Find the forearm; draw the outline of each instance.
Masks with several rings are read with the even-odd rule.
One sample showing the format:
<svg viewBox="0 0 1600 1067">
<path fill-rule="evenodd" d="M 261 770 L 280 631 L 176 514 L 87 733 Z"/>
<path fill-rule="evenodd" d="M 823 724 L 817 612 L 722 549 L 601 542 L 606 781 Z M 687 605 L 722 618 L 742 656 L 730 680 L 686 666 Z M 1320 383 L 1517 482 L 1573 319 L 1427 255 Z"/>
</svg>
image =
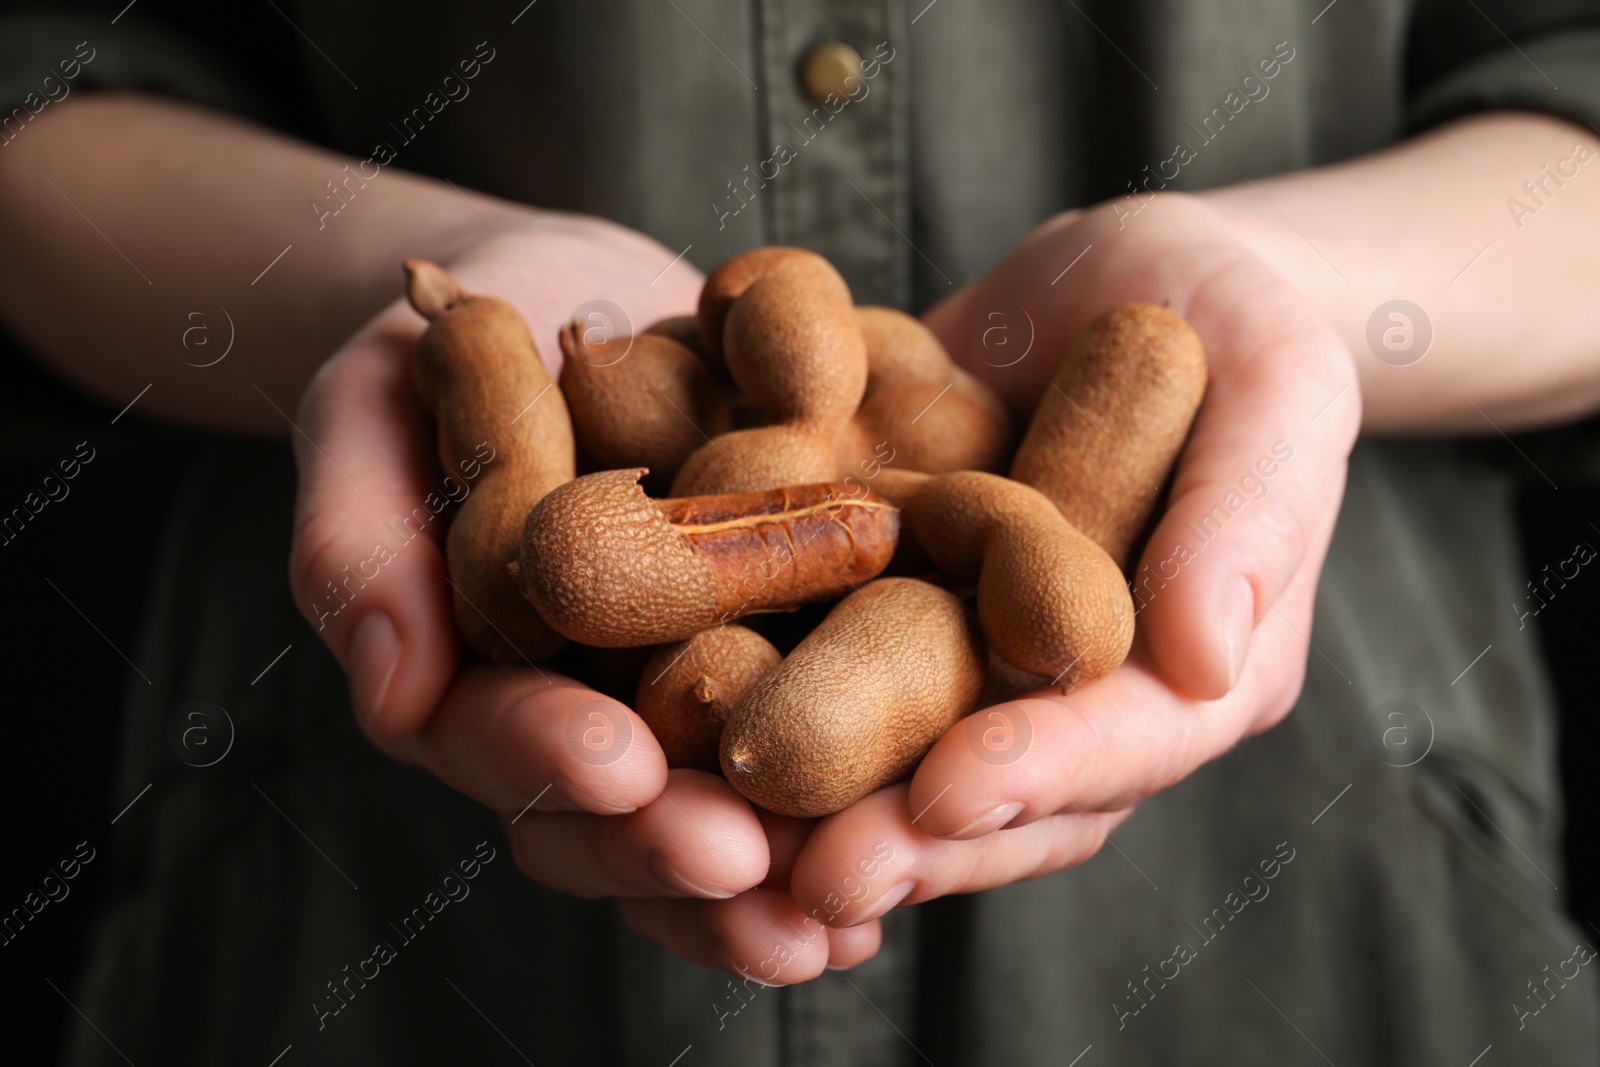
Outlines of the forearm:
<svg viewBox="0 0 1600 1067">
<path fill-rule="evenodd" d="M 1534 114 L 1502 113 L 1468 119 L 1349 163 L 1265 179 L 1202 194 L 1232 220 L 1249 245 L 1312 297 L 1356 355 L 1367 429 L 1382 432 L 1493 432 L 1488 419 L 1504 431 L 1547 425 L 1600 410 L 1600 303 L 1593 298 L 1596 245 L 1600 238 L 1600 165 L 1571 158 L 1578 142 L 1600 151 L 1600 139 L 1581 127 Z M 1399 297 L 1422 307 L 1433 329 L 1432 347 L 1421 361 L 1401 367 L 1380 361 L 1368 347 L 1368 323 L 1377 307 Z M 1507 200 L 1520 201 L 1535 211 L 1513 213 Z M 1532 181 L 1536 200 L 1523 187 Z"/>
<path fill-rule="evenodd" d="M 416 256 L 447 260 L 468 245 L 535 215 L 528 209 L 474 194 L 386 167 L 362 180 L 358 161 L 306 145 L 222 115 L 155 98 L 116 94 L 73 100 L 0 152 L 0 318 L 35 351 L 83 388 L 120 407 L 151 383 L 139 411 L 212 428 L 282 435 L 289 427 L 272 403 L 290 414 L 312 372 L 348 335 L 401 291 L 401 259 Z M 231 332 L 235 340 L 226 360 L 197 368 L 221 354 Z M 325 184 L 332 180 L 347 199 L 341 204 Z"/>
</svg>

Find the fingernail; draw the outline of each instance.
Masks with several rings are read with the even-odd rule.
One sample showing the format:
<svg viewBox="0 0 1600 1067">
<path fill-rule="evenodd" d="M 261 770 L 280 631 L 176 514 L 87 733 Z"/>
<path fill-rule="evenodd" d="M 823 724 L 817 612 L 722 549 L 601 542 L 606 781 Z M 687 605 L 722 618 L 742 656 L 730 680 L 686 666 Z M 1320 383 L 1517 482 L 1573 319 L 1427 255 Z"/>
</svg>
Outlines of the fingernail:
<svg viewBox="0 0 1600 1067">
<path fill-rule="evenodd" d="M 1021 812 L 1025 805 L 1019 801 L 998 806 L 954 832 L 937 836 L 949 840 L 964 840 L 979 837 L 999 829 L 1007 824 Z"/>
<path fill-rule="evenodd" d="M 1239 578 L 1226 596 L 1220 609 L 1220 628 L 1227 645 L 1226 649 L 1229 692 L 1237 684 L 1248 651 L 1255 620 L 1255 591 L 1247 579 Z"/>
<path fill-rule="evenodd" d="M 729 899 L 736 895 L 734 892 L 704 886 L 685 876 L 670 862 L 663 853 L 657 851 L 650 854 L 648 865 L 653 875 L 669 891 L 683 893 L 691 896 L 714 899 Z"/>
<path fill-rule="evenodd" d="M 401 646 L 395 626 L 389 616 L 381 611 L 373 611 L 359 621 L 352 634 L 350 649 L 350 670 L 355 700 L 355 709 L 363 726 L 369 729 L 382 710 L 384 702 L 400 660 Z"/>
<path fill-rule="evenodd" d="M 905 881 L 894 886 L 886 892 L 873 907 L 847 924 L 847 926 L 857 926 L 881 917 L 905 899 L 915 887 L 915 881 Z"/>
</svg>

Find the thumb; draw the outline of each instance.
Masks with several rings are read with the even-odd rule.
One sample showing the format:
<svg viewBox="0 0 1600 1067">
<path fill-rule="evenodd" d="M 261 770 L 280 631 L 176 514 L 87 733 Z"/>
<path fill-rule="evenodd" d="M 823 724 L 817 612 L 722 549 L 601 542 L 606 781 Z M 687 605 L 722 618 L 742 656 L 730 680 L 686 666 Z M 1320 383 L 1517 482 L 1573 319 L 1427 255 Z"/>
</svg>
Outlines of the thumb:
<svg viewBox="0 0 1600 1067">
<path fill-rule="evenodd" d="M 349 674 L 354 708 L 364 730 L 376 740 L 409 735 L 425 725 L 454 674 L 458 652 L 442 551 L 448 498 L 436 461 L 429 420 L 411 385 L 408 355 L 424 325 L 409 308 L 397 303 L 380 315 L 319 369 L 304 395 L 295 424 L 294 447 L 300 478 L 290 562 L 290 582 L 299 610 Z"/>
<path fill-rule="evenodd" d="M 1314 575 L 1327 548 L 1342 495 L 1345 465 L 1358 426 L 1360 406 L 1349 357 L 1336 335 L 1289 285 L 1256 261 L 1243 259 L 1216 273 L 1194 293 L 1180 293 L 1174 303 L 1200 334 L 1213 370 L 1207 395 L 1175 474 L 1169 505 L 1132 576 L 1134 602 L 1152 655 L 1169 681 L 1199 699 L 1218 699 L 1237 683 L 1255 630 L 1268 615 L 1281 616 L 1304 637 L 1311 619 L 1278 604 L 1294 577 L 1308 566 Z"/>
</svg>

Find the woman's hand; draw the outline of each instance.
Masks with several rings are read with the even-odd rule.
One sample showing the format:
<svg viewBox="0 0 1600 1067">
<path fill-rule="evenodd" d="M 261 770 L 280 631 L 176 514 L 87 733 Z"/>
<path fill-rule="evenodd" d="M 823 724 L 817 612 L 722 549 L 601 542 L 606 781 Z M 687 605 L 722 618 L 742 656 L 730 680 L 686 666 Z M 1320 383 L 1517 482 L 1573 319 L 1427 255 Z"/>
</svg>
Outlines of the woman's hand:
<svg viewBox="0 0 1600 1067">
<path fill-rule="evenodd" d="M 1339 508 L 1348 454 L 1360 422 L 1360 397 L 1349 351 L 1305 297 L 1242 246 L 1216 211 L 1187 196 L 1161 196 L 1122 220 L 1106 206 L 1061 217 L 1040 228 L 991 274 L 933 309 L 926 318 L 958 359 L 985 378 L 1019 414 L 1043 393 L 1073 339 L 1090 320 L 1121 301 L 1165 302 L 1192 324 L 1206 348 L 1211 372 L 1206 400 L 1172 479 L 1170 501 L 1132 576 L 1138 625 L 1134 651 L 1119 670 L 1065 697 L 1045 689 L 976 713 L 952 729 L 925 758 L 910 784 L 884 789 L 820 823 L 796 860 L 790 885 L 800 910 L 841 928 L 875 918 L 895 905 L 998 886 L 1071 867 L 1094 854 L 1133 805 L 1286 716 L 1303 685 L 1315 589 Z"/>
</svg>

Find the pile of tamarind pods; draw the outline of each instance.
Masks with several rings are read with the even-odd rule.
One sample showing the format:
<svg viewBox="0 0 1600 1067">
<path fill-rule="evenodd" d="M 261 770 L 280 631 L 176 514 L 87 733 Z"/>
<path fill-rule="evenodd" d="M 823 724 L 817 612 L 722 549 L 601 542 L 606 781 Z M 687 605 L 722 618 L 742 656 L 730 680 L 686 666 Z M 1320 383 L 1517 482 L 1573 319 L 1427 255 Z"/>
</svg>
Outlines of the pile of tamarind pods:
<svg viewBox="0 0 1600 1067">
<path fill-rule="evenodd" d="M 466 644 L 496 662 L 549 659 L 569 642 L 600 649 L 648 649 L 634 703 L 673 766 L 720 772 L 747 799 L 778 814 L 812 818 L 840 810 L 877 788 L 908 777 L 935 740 L 979 704 L 1051 684 L 1067 688 L 1102 676 L 1124 661 L 1134 636 L 1134 609 L 1122 571 L 1157 502 L 1206 391 L 1206 357 L 1197 336 L 1177 314 L 1154 304 L 1124 303 L 1091 322 L 1066 356 L 1019 444 L 997 396 L 952 361 L 937 338 L 915 318 L 889 308 L 855 306 L 845 280 L 817 253 L 773 246 L 730 258 L 707 276 L 696 316 L 667 319 L 634 336 L 611 336 L 574 321 L 562 329 L 560 385 L 550 380 L 523 319 L 503 300 L 464 293 L 442 268 L 408 260 L 408 299 L 429 323 L 414 352 L 414 382 L 438 424 L 439 459 L 449 469 L 489 432 L 498 456 L 456 514 L 445 546 L 458 628 Z M 835 599 L 839 602 L 785 655 L 758 631 L 764 619 Z"/>
</svg>

